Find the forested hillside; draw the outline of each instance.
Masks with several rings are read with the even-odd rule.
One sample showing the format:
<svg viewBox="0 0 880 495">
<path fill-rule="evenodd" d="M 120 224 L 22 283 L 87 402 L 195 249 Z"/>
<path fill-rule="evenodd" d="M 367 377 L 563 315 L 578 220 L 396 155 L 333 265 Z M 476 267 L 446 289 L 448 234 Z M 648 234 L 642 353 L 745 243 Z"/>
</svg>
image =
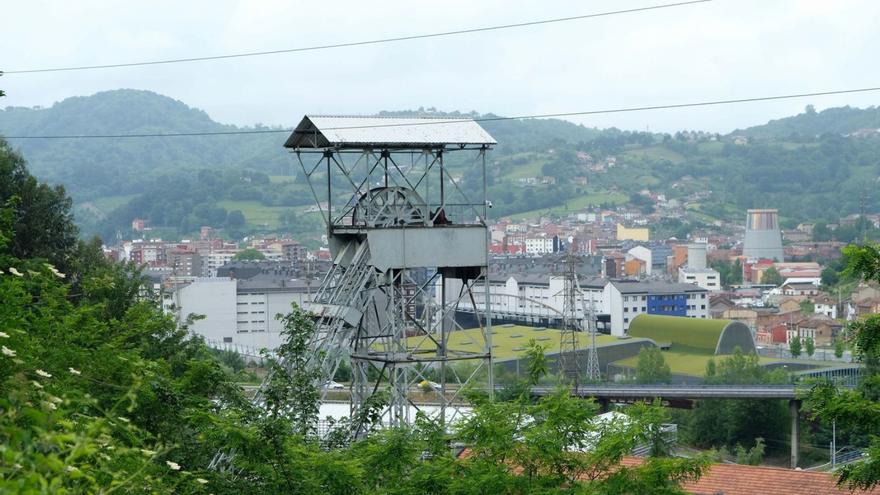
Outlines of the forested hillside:
<svg viewBox="0 0 880 495">
<path fill-rule="evenodd" d="M 638 192 L 645 189 L 685 200 L 700 192 L 706 197 L 688 204 L 689 220 L 738 219 L 750 207 L 778 207 L 784 221 L 833 220 L 859 209 L 859 197 L 866 196 L 868 209 L 880 209 L 877 179 L 880 174 L 880 135 L 865 130 L 880 128 L 880 109 L 835 108 L 816 113 L 810 106 L 804 113 L 724 135 L 684 131 L 673 135 L 590 128 L 555 119 L 529 120 L 489 120 L 482 124 L 500 143 L 490 156 L 489 192 L 494 216 L 558 216 L 592 206 L 608 206 L 640 200 Z M 286 132 L 249 135 L 133 138 L 11 140 L 41 179 L 64 186 L 76 203 L 75 216 L 84 233 L 111 237 L 118 231 L 126 234 L 133 217 L 144 218 L 161 236 L 187 235 L 203 224 L 223 229 L 231 236 L 255 232 L 319 232 L 317 217 L 306 212 L 312 196 L 297 177 L 298 164 L 281 148 Z M 8 136 L 212 132 L 240 129 L 213 121 L 205 112 L 149 91 L 118 90 L 64 100 L 49 108 L 7 108 L 0 112 L 0 134 Z M 483 118 L 495 116 L 423 109 L 381 113 L 385 115 L 468 116 Z M 481 189 L 471 169 L 452 163 L 465 191 Z M 291 114 L 290 127 L 301 117 Z M 650 212 L 651 204 L 636 204 Z M 258 125 L 247 129 L 269 129 Z"/>
</svg>

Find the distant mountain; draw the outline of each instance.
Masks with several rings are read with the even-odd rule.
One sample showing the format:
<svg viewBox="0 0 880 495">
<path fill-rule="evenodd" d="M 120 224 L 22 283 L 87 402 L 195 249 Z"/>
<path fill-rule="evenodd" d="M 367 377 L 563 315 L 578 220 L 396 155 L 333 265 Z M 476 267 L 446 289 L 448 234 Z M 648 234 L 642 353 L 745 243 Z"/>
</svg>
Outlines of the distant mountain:
<svg viewBox="0 0 880 495">
<path fill-rule="evenodd" d="M 870 210 L 880 209 L 880 196 L 871 185 L 880 184 L 880 135 L 855 131 L 880 128 L 880 108 L 833 108 L 818 113 L 808 108 L 805 113 L 734 132 L 727 136 L 701 132 L 680 132 L 673 135 L 589 128 L 558 119 L 494 120 L 492 114 L 448 112 L 426 109 L 381 112 L 381 115 L 486 118 L 482 125 L 499 141 L 490 158 L 488 193 L 494 205 L 493 216 L 562 216 L 574 211 L 629 202 L 647 213 L 655 208 L 640 193 L 646 190 L 674 199 L 688 208 L 670 221 L 677 237 L 695 226 L 708 226 L 717 219 L 740 220 L 747 207 L 777 207 L 787 223 L 820 219 L 831 221 L 857 210 L 863 195 Z M 235 235 L 262 232 L 318 232 L 320 221 L 304 213 L 313 200 L 310 190 L 295 177 L 299 166 L 282 148 L 287 132 L 246 135 L 130 138 L 13 140 L 38 178 L 65 186 L 76 203 L 76 218 L 85 234 L 97 233 L 108 239 L 120 231 L 127 236 L 133 218 L 143 218 L 160 236 L 186 235 L 207 224 Z M 213 121 L 205 112 L 154 92 L 125 89 L 66 99 L 48 108 L 8 107 L 0 112 L 0 135 L 74 135 L 203 132 L 269 128 L 258 126 L 242 128 Z M 472 163 L 450 158 L 447 165 L 469 196 L 479 197 L 483 189 Z"/>
<path fill-rule="evenodd" d="M 280 174 L 290 165 L 280 148 L 286 136 L 282 134 L 165 138 L 12 140 L 12 144 L 25 155 L 34 174 L 52 183 L 63 183 L 75 199 L 91 199 L 104 196 L 139 193 L 143 178 L 186 169 L 229 167 L 246 167 Z M 0 112 L 0 135 L 88 135 L 154 133 L 208 132 L 234 130 L 238 127 L 216 123 L 205 112 L 190 107 L 179 101 L 148 91 L 123 89 L 98 93 L 92 96 L 68 98 L 48 108 L 8 107 Z"/>
<path fill-rule="evenodd" d="M 34 174 L 52 183 L 62 183 L 76 199 L 86 200 L 113 195 L 135 194 L 141 191 L 144 178 L 186 170 L 205 168 L 246 168 L 273 175 L 289 174 L 294 168 L 291 159 L 282 149 L 287 133 L 228 136 L 104 139 L 12 140 L 12 144 L 23 152 Z M 215 122 L 205 112 L 168 97 L 144 90 L 122 89 L 102 92 L 89 96 L 68 98 L 48 108 L 8 107 L 0 112 L 0 135 L 81 135 L 208 132 L 265 129 L 260 126 L 242 128 Z M 512 152 L 544 148 L 565 142 L 575 143 L 592 139 L 599 131 L 561 120 L 487 121 L 484 126 L 498 140 L 503 151 Z M 382 115 L 421 115 L 439 117 L 482 117 L 475 113 L 466 114 L 421 109 L 414 111 L 382 112 Z"/>
<path fill-rule="evenodd" d="M 880 107 L 874 106 L 862 109 L 847 106 L 827 109 L 817 113 L 811 105 L 806 108 L 805 112 L 794 116 L 770 121 L 766 124 L 735 131 L 731 135 L 743 135 L 759 138 L 776 138 L 780 139 L 795 138 L 810 138 L 829 133 L 845 135 L 864 129 L 880 129 Z"/>
</svg>

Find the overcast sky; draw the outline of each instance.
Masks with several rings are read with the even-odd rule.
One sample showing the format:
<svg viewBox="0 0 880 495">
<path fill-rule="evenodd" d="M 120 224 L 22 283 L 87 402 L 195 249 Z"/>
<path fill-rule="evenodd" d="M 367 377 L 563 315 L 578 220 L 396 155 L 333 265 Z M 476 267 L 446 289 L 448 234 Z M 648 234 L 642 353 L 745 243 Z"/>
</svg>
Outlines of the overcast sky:
<svg viewBox="0 0 880 495">
<path fill-rule="evenodd" d="M 0 105 L 47 106 L 68 97 L 119 88 L 147 89 L 176 98 L 224 123 L 294 125 L 304 113 L 365 114 L 380 111 L 434 106 L 440 109 L 526 115 L 880 86 L 880 2 L 816 0 L 716 0 L 709 3 L 531 27 L 386 44 L 228 60 L 116 69 L 2 76 L 0 86 L 8 95 Z M 444 0 L 440 1 L 162 1 L 42 1 L 4 2 L 0 24 L 0 70 L 113 63 L 279 49 L 497 25 L 670 3 L 675 0 L 559 1 Z M 800 112 L 810 102 L 819 109 L 846 104 L 863 107 L 880 103 L 880 92 L 683 110 L 666 110 L 570 119 L 591 126 L 660 131 L 698 129 L 723 132 Z"/>
</svg>

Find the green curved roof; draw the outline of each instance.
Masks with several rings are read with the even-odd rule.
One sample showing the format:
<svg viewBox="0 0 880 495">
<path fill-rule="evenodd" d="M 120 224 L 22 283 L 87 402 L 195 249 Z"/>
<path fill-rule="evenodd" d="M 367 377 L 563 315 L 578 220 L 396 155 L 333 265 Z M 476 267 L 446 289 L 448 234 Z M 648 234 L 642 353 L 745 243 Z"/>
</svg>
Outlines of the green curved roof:
<svg viewBox="0 0 880 495">
<path fill-rule="evenodd" d="M 649 338 L 659 343 L 669 343 L 704 350 L 711 353 L 731 352 L 734 345 L 738 345 L 746 352 L 754 351 L 754 345 L 749 328 L 740 322 L 730 320 L 710 319 L 702 319 L 673 316 L 641 314 L 634 318 L 630 324 L 628 334 L 633 337 L 640 337 Z M 729 340 L 728 344 L 722 346 L 722 340 Z M 728 333 L 727 338 L 721 339 Z"/>
</svg>

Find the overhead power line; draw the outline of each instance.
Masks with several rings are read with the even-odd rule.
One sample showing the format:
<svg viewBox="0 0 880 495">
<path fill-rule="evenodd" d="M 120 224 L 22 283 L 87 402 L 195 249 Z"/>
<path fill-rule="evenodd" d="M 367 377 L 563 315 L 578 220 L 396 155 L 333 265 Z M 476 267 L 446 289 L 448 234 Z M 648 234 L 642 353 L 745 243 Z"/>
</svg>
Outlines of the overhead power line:
<svg viewBox="0 0 880 495">
<path fill-rule="evenodd" d="M 471 119 L 476 122 L 486 122 L 595 115 L 656 110 L 712 106 L 778 100 L 880 91 L 880 86 L 863 88 L 792 94 L 696 102 L 606 109 L 503 117 L 487 117 Z M 6 139 L 86 139 L 119 138 L 180 137 L 193 136 L 212 136 L 291 133 L 294 128 L 278 129 L 214 131 L 200 132 L 160 133 L 110 134 L 72 135 L 0 136 Z M 461 122 L 463 119 L 446 119 L 440 118 L 421 122 L 407 123 L 394 123 L 364 126 L 342 126 L 325 128 L 322 130 L 337 130 L 394 127 L 403 127 L 444 124 Z"/>
<path fill-rule="evenodd" d="M 197 57 L 109 64 L 12 70 L 0 71 L 0 75 L 4 74 L 21 74 L 117 68 L 216 60 L 239 58 L 301 52 L 370 45 L 460 35 L 557 23 L 623 14 L 642 12 L 710 2 L 711 0 L 692 0 L 681 2 L 649 6 L 629 9 L 534 21 L 474 28 L 417 35 L 402 36 L 387 38 L 283 49 Z"/>
</svg>

